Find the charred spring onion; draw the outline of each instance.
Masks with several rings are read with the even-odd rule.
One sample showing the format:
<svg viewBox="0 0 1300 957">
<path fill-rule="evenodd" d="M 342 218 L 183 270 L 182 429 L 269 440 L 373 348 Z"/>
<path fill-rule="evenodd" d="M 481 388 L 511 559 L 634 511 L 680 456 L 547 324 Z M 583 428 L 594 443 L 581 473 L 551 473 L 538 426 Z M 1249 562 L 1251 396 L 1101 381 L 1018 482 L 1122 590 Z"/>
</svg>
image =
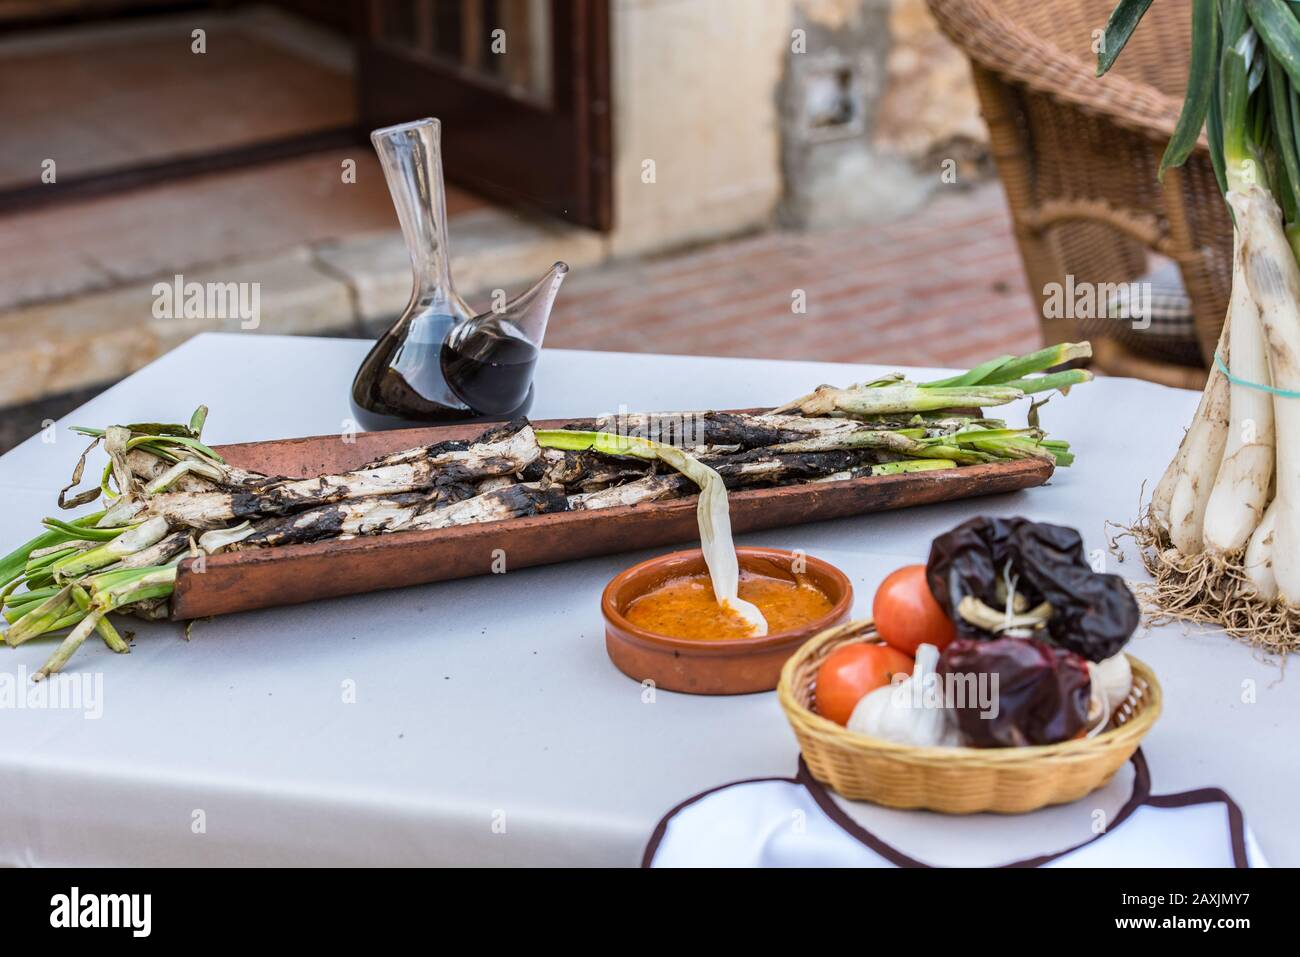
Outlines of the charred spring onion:
<svg viewBox="0 0 1300 957">
<path fill-rule="evenodd" d="M 201 440 L 207 409 L 199 408 L 187 424 L 147 423 L 74 430 L 92 440 L 58 498 L 61 507 L 74 508 L 102 498 L 102 510 L 68 520 L 48 518 L 43 531 L 0 560 L 0 604 L 9 645 L 59 636 L 60 642 L 35 679 L 59 671 L 93 633 L 116 653 L 130 648 L 108 617 L 115 612 L 146 618 L 164 617 L 182 559 L 193 556 L 495 521 L 547 512 L 624 506 L 699 493 L 696 516 L 716 598 L 763 635 L 766 625 L 761 612 L 738 597 L 739 569 L 731 537 L 727 489 L 909 473 L 1037 455 L 1068 466 L 1068 444 L 1047 438 L 1039 428 L 1009 429 L 1003 420 L 982 418 L 971 410 L 1087 381 L 1086 371 L 1050 372 L 1051 367 L 1089 355 L 1087 343 L 1052 347 L 1023 357 L 1002 356 L 943 382 L 911 383 L 898 374 L 840 390 L 827 386 L 769 413 L 630 413 L 536 433 L 525 420 L 491 427 L 474 442 L 451 441 L 390 454 L 349 472 L 303 479 L 262 475 L 232 466 Z M 88 454 L 101 444 L 109 457 L 96 486 L 80 489 Z M 663 442 L 640 433 L 657 431 L 665 419 L 670 423 Z"/>
<path fill-rule="evenodd" d="M 666 463 L 699 486 L 697 513 L 702 550 L 717 603 L 748 622 L 754 636 L 767 634 L 767 622 L 757 607 L 739 597 L 739 566 L 732 540 L 729 510 L 725 484 L 717 472 L 678 448 L 641 438 L 626 437 L 604 432 L 579 432 L 559 430 L 543 430 L 536 436 L 542 446 L 578 451 L 589 449 L 610 455 L 655 459 Z"/>
</svg>

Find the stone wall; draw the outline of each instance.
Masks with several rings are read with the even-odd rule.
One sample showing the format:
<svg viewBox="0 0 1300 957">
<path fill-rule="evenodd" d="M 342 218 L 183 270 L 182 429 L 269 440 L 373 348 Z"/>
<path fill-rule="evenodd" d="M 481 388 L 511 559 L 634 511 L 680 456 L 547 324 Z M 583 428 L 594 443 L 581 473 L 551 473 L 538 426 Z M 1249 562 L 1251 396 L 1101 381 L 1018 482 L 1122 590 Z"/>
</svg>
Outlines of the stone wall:
<svg viewBox="0 0 1300 957">
<path fill-rule="evenodd" d="M 987 158 L 987 130 L 980 116 L 979 106 L 966 57 L 941 33 L 923 0 L 891 0 L 889 15 L 890 44 L 887 55 L 885 85 L 878 108 L 878 121 L 873 140 L 880 151 L 907 158 L 919 171 L 934 175 L 945 159 L 955 159 L 959 168 L 959 182 L 985 178 L 993 174 Z"/>
<path fill-rule="evenodd" d="M 922 0 L 794 0 L 795 36 L 783 81 L 782 110 L 784 185 L 783 221 L 798 227 L 826 227 L 858 222 L 886 222 L 907 214 L 928 201 L 950 159 L 949 182 L 983 175 L 982 164 L 968 162 L 985 154 L 984 134 L 965 57 L 941 35 Z M 826 113 L 828 100 L 839 108 Z"/>
<path fill-rule="evenodd" d="M 779 164 L 780 133 L 773 97 L 782 74 L 791 0 L 615 0 L 613 15 L 615 226 L 610 249 L 617 256 L 677 247 L 749 230 L 770 222 L 783 189 Z"/>
<path fill-rule="evenodd" d="M 943 159 L 957 159 L 962 179 L 983 176 L 984 133 L 964 57 L 942 37 L 921 0 L 616 0 L 614 9 L 615 229 L 610 241 L 613 255 L 657 251 L 761 228 L 778 216 L 787 226 L 816 227 L 892 220 L 922 205 L 938 183 Z"/>
</svg>

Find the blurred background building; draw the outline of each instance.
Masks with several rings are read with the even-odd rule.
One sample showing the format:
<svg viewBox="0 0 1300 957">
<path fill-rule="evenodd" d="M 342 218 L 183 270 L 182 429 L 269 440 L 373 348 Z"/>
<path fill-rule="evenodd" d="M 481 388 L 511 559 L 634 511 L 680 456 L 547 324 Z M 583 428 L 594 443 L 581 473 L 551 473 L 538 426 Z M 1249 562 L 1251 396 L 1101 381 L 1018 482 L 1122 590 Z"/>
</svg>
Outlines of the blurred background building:
<svg viewBox="0 0 1300 957">
<path fill-rule="evenodd" d="M 387 0 L 176 3 L 165 0 L 0 0 L 0 330 L 6 358 L 0 390 L 4 448 L 195 333 L 240 330 L 239 320 L 155 318 L 153 285 L 170 280 L 261 283 L 261 322 L 247 333 L 374 336 L 403 308 L 411 275 L 390 200 L 365 133 L 378 126 L 430 115 L 442 118 L 454 273 L 459 290 L 478 308 L 500 287 L 512 293 L 558 258 L 575 267 L 553 313 L 547 346 L 950 365 L 1037 346 L 1039 334 L 965 57 L 940 34 L 923 0 Z"/>
</svg>

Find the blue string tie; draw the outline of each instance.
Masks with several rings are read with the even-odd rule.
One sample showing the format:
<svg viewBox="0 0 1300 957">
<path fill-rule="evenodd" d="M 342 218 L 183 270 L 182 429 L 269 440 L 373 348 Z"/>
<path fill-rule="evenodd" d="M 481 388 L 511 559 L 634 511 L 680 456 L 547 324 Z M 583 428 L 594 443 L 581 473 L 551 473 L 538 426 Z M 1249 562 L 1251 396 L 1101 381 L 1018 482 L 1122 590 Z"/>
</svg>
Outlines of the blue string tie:
<svg viewBox="0 0 1300 957">
<path fill-rule="evenodd" d="M 1300 391 L 1278 389 L 1272 386 L 1246 380 L 1233 375 L 1223 361 L 1217 351 L 1214 357 L 1216 367 L 1228 380 L 1232 384 L 1272 394 L 1280 397 L 1296 399 L 1300 397 Z"/>
</svg>

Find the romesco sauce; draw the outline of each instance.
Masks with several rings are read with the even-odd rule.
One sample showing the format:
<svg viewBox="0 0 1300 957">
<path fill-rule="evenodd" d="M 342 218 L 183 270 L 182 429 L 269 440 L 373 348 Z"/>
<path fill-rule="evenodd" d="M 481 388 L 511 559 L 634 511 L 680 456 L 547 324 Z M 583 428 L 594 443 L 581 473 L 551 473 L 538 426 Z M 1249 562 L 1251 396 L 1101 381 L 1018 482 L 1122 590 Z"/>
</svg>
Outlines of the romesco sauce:
<svg viewBox="0 0 1300 957">
<path fill-rule="evenodd" d="M 718 605 L 707 573 L 672 578 L 631 602 L 623 615 L 629 622 L 652 633 L 689 640 L 712 641 L 751 638 L 750 627 L 743 619 Z M 795 582 L 758 575 L 741 569 L 738 596 L 757 606 L 768 622 L 768 635 L 791 630 L 830 613 L 834 605 L 827 596 L 802 576 Z"/>
</svg>

